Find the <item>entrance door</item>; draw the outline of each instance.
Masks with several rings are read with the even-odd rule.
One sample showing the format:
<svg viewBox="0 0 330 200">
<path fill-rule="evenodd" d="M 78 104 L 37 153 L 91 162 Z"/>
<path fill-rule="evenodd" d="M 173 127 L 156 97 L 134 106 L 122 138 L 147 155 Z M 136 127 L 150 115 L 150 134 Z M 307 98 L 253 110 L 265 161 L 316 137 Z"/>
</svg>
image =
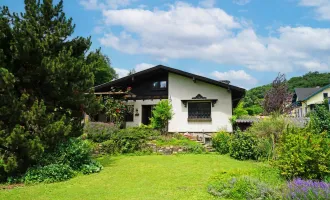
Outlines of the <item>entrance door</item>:
<svg viewBox="0 0 330 200">
<path fill-rule="evenodd" d="M 152 116 L 152 111 L 153 105 L 142 105 L 142 124 L 147 125 L 151 124 L 150 123 L 150 119 Z"/>
</svg>

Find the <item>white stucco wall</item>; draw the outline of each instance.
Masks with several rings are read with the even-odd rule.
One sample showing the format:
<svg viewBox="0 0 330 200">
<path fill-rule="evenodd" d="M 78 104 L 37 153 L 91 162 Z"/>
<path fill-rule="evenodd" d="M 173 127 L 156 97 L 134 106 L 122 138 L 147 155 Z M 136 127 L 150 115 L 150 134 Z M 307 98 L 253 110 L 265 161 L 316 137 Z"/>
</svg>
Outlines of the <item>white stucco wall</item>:
<svg viewBox="0 0 330 200">
<path fill-rule="evenodd" d="M 325 89 L 314 96 L 307 100 L 307 105 L 316 104 L 322 104 L 324 100 L 323 93 L 328 93 L 328 96 L 330 96 L 330 88 L 326 88 L 328 89 Z"/>
<path fill-rule="evenodd" d="M 229 120 L 232 116 L 232 102 L 231 93 L 225 89 L 214 85 L 199 81 L 198 80 L 195 84 L 191 78 L 187 78 L 173 73 L 169 73 L 168 82 L 168 86 L 169 98 L 171 102 L 173 107 L 174 115 L 172 119 L 169 123 L 169 132 L 214 132 L 218 131 L 222 129 L 232 132 L 232 126 Z M 201 95 L 210 99 L 218 99 L 217 103 L 211 109 L 211 114 L 212 122 L 188 122 L 188 110 L 189 102 L 186 108 L 181 101 L 183 99 L 191 99 L 198 94 L 202 94 Z"/>
<path fill-rule="evenodd" d="M 161 100 L 157 99 L 153 99 L 155 100 L 139 100 L 133 101 L 131 100 L 127 102 L 127 105 L 134 105 L 134 112 L 133 116 L 134 120 L 133 122 L 126 122 L 126 127 L 132 127 L 141 125 L 142 121 L 142 105 L 155 105 Z M 139 116 L 135 116 L 136 110 L 137 108 L 138 110 Z"/>
</svg>

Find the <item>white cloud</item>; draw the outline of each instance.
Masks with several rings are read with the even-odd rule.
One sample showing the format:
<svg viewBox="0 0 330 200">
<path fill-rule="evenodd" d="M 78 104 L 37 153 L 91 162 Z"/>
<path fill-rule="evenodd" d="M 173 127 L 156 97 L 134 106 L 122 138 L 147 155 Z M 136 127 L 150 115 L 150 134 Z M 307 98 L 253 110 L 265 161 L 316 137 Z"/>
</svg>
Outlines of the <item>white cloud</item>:
<svg viewBox="0 0 330 200">
<path fill-rule="evenodd" d="M 135 68 L 136 73 L 137 72 L 145 70 L 155 66 L 156 65 L 145 63 L 139 63 L 141 64 L 137 64 Z"/>
<path fill-rule="evenodd" d="M 114 68 L 114 69 L 118 75 L 118 78 L 121 78 L 128 75 L 129 71 L 130 70 L 118 68 Z"/>
<path fill-rule="evenodd" d="M 309 7 L 314 7 L 316 15 L 316 18 L 320 20 L 330 20 L 330 1 L 328 0 L 300 0 L 299 5 Z"/>
<path fill-rule="evenodd" d="M 121 7 L 126 7 L 130 5 L 134 0 L 80 0 L 80 3 L 85 9 L 90 10 L 96 10 L 113 9 L 117 9 Z"/>
<path fill-rule="evenodd" d="M 329 70 L 330 56 L 330 28 L 294 27 L 280 27 L 273 31 L 275 36 L 263 37 L 258 36 L 255 31 L 251 26 L 247 26 L 245 20 L 238 20 L 221 9 L 217 8 L 205 8 L 197 7 L 184 3 L 176 3 L 167 10 L 150 10 L 138 9 L 104 10 L 103 13 L 105 26 L 111 27 L 118 26 L 125 30 L 118 34 L 109 32 L 104 34 L 99 40 L 101 44 L 129 54 L 143 54 L 150 55 L 159 59 L 201 59 L 216 62 L 222 64 L 243 66 L 255 70 L 264 71 L 289 72 L 295 70 L 309 71 L 310 70 Z"/>
<path fill-rule="evenodd" d="M 250 3 L 251 0 L 233 0 L 233 3 L 240 5 L 245 5 L 249 3 Z"/>
<path fill-rule="evenodd" d="M 81 0 L 80 3 L 85 9 L 90 10 L 95 10 L 104 9 L 106 8 L 105 4 L 100 2 L 97 0 Z"/>
<path fill-rule="evenodd" d="M 214 71 L 211 75 L 218 80 L 228 80 L 235 85 L 238 85 L 242 87 L 247 88 L 252 87 L 256 85 L 258 81 L 253 77 L 245 72 L 244 70 L 239 70 L 237 71 L 233 70 L 229 70 L 231 71 L 223 72 Z"/>
<path fill-rule="evenodd" d="M 210 8 L 214 7 L 214 6 L 216 2 L 216 0 L 203 0 L 199 2 L 199 4 L 201 7 Z"/>
<path fill-rule="evenodd" d="M 137 72 L 142 71 L 150 68 L 155 66 L 157 65 L 146 63 L 139 63 L 141 64 L 137 64 L 134 69 L 136 73 Z M 129 70 L 120 68 L 114 68 L 117 74 L 118 74 L 118 78 L 121 78 L 128 75 L 129 74 Z"/>
</svg>

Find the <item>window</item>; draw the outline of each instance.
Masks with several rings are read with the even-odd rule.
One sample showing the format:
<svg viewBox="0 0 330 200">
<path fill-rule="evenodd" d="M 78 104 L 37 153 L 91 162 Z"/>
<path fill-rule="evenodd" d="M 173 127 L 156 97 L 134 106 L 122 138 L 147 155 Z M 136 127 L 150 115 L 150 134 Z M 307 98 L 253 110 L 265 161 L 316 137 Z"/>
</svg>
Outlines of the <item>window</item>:
<svg viewBox="0 0 330 200">
<path fill-rule="evenodd" d="M 188 105 L 188 119 L 211 119 L 211 102 L 189 102 Z"/>
<path fill-rule="evenodd" d="M 153 82 L 153 89 L 159 89 L 159 82 Z"/>
<path fill-rule="evenodd" d="M 324 100 L 325 99 L 329 98 L 328 97 L 328 93 L 323 93 Z"/>
<path fill-rule="evenodd" d="M 312 111 L 315 110 L 315 104 L 311 104 L 310 107 L 311 112 Z"/>
<path fill-rule="evenodd" d="M 167 86 L 167 82 L 165 81 L 160 81 L 160 87 L 161 89 L 165 89 Z"/>
<path fill-rule="evenodd" d="M 133 113 L 134 115 L 134 105 L 127 105 L 127 108 L 125 116 L 125 121 L 128 122 L 133 122 L 134 120 Z"/>
<path fill-rule="evenodd" d="M 163 90 L 167 88 L 167 81 L 155 81 L 154 83 L 153 81 L 152 89 L 157 90 Z"/>
</svg>

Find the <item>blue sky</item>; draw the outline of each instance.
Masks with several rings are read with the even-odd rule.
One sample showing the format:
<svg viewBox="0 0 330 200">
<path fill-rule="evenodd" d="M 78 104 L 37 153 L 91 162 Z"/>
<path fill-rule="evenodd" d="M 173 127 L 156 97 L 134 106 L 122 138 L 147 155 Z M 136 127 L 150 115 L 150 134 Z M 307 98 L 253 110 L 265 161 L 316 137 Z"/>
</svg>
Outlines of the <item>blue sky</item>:
<svg viewBox="0 0 330 200">
<path fill-rule="evenodd" d="M 229 80 L 234 84 L 248 89 L 253 87 L 271 82 L 279 72 L 285 73 L 288 78 L 303 74 L 309 71 L 329 72 L 330 68 L 330 0 L 205 0 L 183 1 L 161 0 L 64 0 L 64 9 L 67 15 L 72 18 L 76 26 L 74 35 L 92 37 L 93 49 L 101 47 L 103 53 L 109 56 L 113 66 L 121 77 L 126 75 L 130 69 L 141 70 L 159 64 L 165 65 L 212 78 Z M 11 11 L 20 12 L 24 10 L 24 0 L 0 0 L 0 5 L 7 5 Z"/>
</svg>

